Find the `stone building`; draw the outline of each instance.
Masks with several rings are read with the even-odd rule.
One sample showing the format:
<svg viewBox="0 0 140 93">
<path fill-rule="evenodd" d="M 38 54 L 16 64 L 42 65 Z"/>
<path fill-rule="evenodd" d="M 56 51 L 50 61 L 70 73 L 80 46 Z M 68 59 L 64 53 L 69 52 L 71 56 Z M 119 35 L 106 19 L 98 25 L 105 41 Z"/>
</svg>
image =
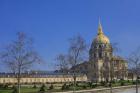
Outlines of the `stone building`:
<svg viewBox="0 0 140 93">
<path fill-rule="evenodd" d="M 128 68 L 127 64 L 126 59 L 125 61 L 122 57 L 118 56 L 115 56 L 113 53 L 113 49 L 112 44 L 111 44 L 109 39 L 103 32 L 102 27 L 100 22 L 99 24 L 97 36 L 94 39 L 91 45 L 91 47 L 89 51 L 89 61 L 78 65 L 78 66 L 75 68 L 80 69 L 81 73 L 83 73 L 87 74 L 88 80 L 93 81 L 99 82 L 100 81 L 110 81 L 111 79 L 114 80 L 123 79 L 127 79 L 127 66 Z"/>
<path fill-rule="evenodd" d="M 56 73 L 51 74 L 45 73 L 22 73 L 21 79 L 20 80 L 21 84 L 35 84 L 33 83 L 37 84 L 54 83 L 62 83 L 69 82 L 73 82 L 73 78 L 72 75 L 64 75 Z M 0 73 L 0 84 L 16 84 L 17 82 L 17 78 L 15 78 L 16 75 L 12 73 Z M 81 82 L 86 82 L 87 80 L 87 76 L 82 74 L 78 74 L 80 75 L 77 75 L 76 81 Z"/>
</svg>

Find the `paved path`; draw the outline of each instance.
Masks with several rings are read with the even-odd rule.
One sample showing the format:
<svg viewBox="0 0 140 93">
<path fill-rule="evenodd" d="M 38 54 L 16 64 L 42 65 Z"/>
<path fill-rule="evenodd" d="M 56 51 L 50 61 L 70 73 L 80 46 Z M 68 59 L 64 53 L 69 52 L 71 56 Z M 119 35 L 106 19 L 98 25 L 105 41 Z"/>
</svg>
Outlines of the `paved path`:
<svg viewBox="0 0 140 93">
<path fill-rule="evenodd" d="M 97 89 L 84 90 L 75 91 L 74 93 L 80 93 L 93 92 L 99 91 L 110 90 L 110 88 L 101 88 Z M 113 89 L 117 89 L 126 88 L 134 88 L 135 86 L 136 85 L 132 85 L 128 86 L 123 86 L 117 87 L 113 87 Z M 52 92 L 55 93 L 73 93 L 73 91 L 68 91 L 66 92 Z"/>
</svg>

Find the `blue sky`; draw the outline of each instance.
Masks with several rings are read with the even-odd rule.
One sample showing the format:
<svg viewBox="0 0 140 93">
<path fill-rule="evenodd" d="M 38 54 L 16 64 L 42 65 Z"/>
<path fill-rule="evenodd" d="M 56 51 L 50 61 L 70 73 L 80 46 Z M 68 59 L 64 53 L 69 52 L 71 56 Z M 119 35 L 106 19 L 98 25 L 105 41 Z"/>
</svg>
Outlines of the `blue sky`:
<svg viewBox="0 0 140 93">
<path fill-rule="evenodd" d="M 68 38 L 69 38 L 77 34 L 81 34 L 89 45 L 95 37 L 97 33 L 98 23 L 99 17 L 100 17 L 103 28 L 104 33 L 109 37 L 112 43 L 118 43 L 118 47 L 120 47 L 121 51 L 119 55 L 126 57 L 140 45 L 140 5 L 140 0 L 16 0 L 18 1 L 12 0 L 0 0 L 0 44 L 1 46 L 5 45 L 14 40 L 15 40 L 17 32 L 22 31 L 24 32 L 34 39 L 34 44 L 36 49 L 45 61 L 45 63 L 37 66 L 36 68 L 42 70 L 51 70 L 55 68 L 54 64 L 56 63 L 54 59 L 55 59 L 56 55 L 60 53 L 66 53 L 68 46 Z M 3 65 L 1 62 L 1 70 L 4 71 Z"/>
</svg>

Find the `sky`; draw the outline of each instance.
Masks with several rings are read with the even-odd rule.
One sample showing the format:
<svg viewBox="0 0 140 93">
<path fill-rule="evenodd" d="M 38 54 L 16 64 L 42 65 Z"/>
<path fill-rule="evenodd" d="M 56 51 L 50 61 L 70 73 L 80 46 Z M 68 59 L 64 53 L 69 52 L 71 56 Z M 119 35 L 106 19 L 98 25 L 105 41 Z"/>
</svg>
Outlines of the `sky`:
<svg viewBox="0 0 140 93">
<path fill-rule="evenodd" d="M 55 60 L 56 56 L 61 53 L 66 53 L 68 48 L 68 39 L 78 34 L 80 34 L 86 41 L 90 45 L 97 34 L 98 24 L 100 18 L 104 33 L 109 37 L 111 43 L 118 43 L 118 47 L 122 50 L 117 54 L 125 58 L 129 56 L 132 51 L 135 51 L 138 46 L 140 46 L 140 0 L 0 0 L 0 46 L 6 45 L 15 40 L 16 38 L 16 33 L 22 31 L 26 33 L 26 34 L 34 39 L 34 44 L 35 48 L 44 60 L 44 64 L 38 64 L 35 69 L 44 70 L 52 70 L 56 69 L 55 63 L 56 65 L 57 63 Z M 3 63 L 0 63 L 0 70 L 4 72 L 6 68 L 7 69 Z"/>
</svg>

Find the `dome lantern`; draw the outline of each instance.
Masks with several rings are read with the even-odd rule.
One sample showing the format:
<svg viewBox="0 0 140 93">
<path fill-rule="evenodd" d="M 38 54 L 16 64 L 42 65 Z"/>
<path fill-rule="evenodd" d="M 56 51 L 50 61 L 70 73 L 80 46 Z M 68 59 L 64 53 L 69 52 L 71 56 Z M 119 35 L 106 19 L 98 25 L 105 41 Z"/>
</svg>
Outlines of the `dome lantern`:
<svg viewBox="0 0 140 93">
<path fill-rule="evenodd" d="M 98 32 L 98 35 L 103 34 L 102 27 L 101 23 L 100 22 L 99 20 Z"/>
<path fill-rule="evenodd" d="M 109 38 L 105 35 L 104 34 L 102 28 L 102 26 L 99 20 L 98 32 L 97 36 L 94 40 L 94 43 L 98 43 L 109 44 L 110 42 Z"/>
</svg>

